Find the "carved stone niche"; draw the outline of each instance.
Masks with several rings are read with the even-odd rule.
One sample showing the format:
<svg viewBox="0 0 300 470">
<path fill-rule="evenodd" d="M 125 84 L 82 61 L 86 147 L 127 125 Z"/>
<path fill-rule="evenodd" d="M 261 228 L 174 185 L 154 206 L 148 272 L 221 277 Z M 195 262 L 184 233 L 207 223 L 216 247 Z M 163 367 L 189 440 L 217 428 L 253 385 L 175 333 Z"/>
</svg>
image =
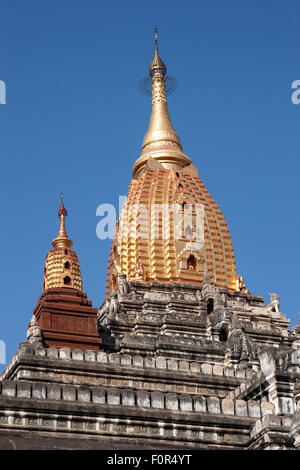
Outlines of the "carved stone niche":
<svg viewBox="0 0 300 470">
<path fill-rule="evenodd" d="M 130 285 L 127 281 L 127 277 L 126 274 L 122 273 L 120 273 L 118 277 L 118 290 L 120 294 L 120 295 L 124 296 L 129 294 L 130 292 Z"/>
<path fill-rule="evenodd" d="M 252 340 L 243 330 L 240 326 L 238 322 L 234 323 L 236 324 L 231 325 L 226 346 L 226 362 L 232 365 L 237 365 L 241 368 L 246 368 L 251 367 L 253 362 L 257 363 L 257 349 L 255 344 Z"/>
<path fill-rule="evenodd" d="M 201 312 L 207 315 L 207 316 L 211 315 L 214 311 L 218 311 L 222 310 L 227 307 L 227 303 L 226 299 L 225 294 L 220 292 L 220 289 L 212 285 L 206 271 L 204 278 L 199 302 L 201 308 Z"/>
<path fill-rule="evenodd" d="M 207 316 L 207 327 L 208 337 L 213 341 L 226 343 L 229 335 L 230 329 L 232 328 L 233 318 L 233 314 L 229 312 L 225 309 L 219 311 L 215 311 Z"/>
<path fill-rule="evenodd" d="M 185 249 L 183 250 L 182 250 L 178 257 L 178 267 L 180 271 L 183 270 L 190 271 L 195 273 L 199 273 L 199 272 L 203 273 L 204 269 L 204 261 L 201 256 L 200 253 L 195 250 L 189 249 Z"/>
</svg>

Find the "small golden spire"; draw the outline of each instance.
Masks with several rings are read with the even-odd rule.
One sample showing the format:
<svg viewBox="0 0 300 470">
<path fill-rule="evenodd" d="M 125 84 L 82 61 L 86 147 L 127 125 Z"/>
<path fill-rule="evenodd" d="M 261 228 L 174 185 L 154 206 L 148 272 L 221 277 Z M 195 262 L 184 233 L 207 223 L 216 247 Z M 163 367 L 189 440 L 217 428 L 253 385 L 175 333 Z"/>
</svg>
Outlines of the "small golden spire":
<svg viewBox="0 0 300 470">
<path fill-rule="evenodd" d="M 158 49 L 158 43 L 157 39 L 158 35 L 158 30 L 159 29 L 155 28 L 155 50 L 154 57 L 149 67 L 149 73 L 151 77 L 154 75 L 155 71 L 156 71 L 160 72 L 164 77 L 166 74 L 166 66 L 162 60 L 159 54 Z"/>
<path fill-rule="evenodd" d="M 73 244 L 72 240 L 67 236 L 65 225 L 65 218 L 68 214 L 67 211 L 64 206 L 63 201 L 63 193 L 61 193 L 61 205 L 58 211 L 58 215 L 60 219 L 60 226 L 59 230 L 58 235 L 52 242 L 53 248 L 62 247 L 70 248 Z"/>
<path fill-rule="evenodd" d="M 183 167 L 191 163 L 190 159 L 182 153 L 182 149 L 179 137 L 174 129 L 169 115 L 166 94 L 166 66 L 159 55 L 157 38 L 159 33 L 155 27 L 155 48 L 154 57 L 149 67 L 149 73 L 152 85 L 152 111 L 148 130 L 144 138 L 141 157 L 136 162 L 133 169 L 134 178 L 138 176 L 141 170 L 146 164 L 150 157 L 156 159 L 166 168 L 172 168 Z"/>
<path fill-rule="evenodd" d="M 45 263 L 44 270 L 43 290 L 55 288 L 71 288 L 82 292 L 82 281 L 79 261 L 77 255 L 74 250 L 70 249 L 73 244 L 72 240 L 67 235 L 65 225 L 65 218 L 68 214 L 63 202 L 63 195 L 61 192 L 61 204 L 58 211 L 58 215 L 60 219 L 60 225 L 58 235 L 52 242 L 53 248 L 48 252 Z"/>
</svg>

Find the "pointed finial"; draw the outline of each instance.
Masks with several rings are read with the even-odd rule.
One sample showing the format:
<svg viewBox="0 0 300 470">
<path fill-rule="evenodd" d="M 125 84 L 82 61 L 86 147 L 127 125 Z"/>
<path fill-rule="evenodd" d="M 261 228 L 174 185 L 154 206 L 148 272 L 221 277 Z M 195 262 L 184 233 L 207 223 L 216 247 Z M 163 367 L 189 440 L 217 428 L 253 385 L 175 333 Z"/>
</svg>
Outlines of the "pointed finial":
<svg viewBox="0 0 300 470">
<path fill-rule="evenodd" d="M 71 247 L 73 243 L 72 241 L 67 235 L 65 227 L 65 218 L 68 214 L 66 208 L 64 207 L 63 200 L 63 193 L 60 194 L 61 199 L 61 203 L 60 207 L 58 211 L 58 215 L 60 219 L 60 226 L 59 230 L 58 235 L 52 242 L 53 246 L 56 248 L 57 247 Z"/>
<path fill-rule="evenodd" d="M 62 191 L 60 195 L 61 199 L 61 205 L 58 211 L 58 216 L 60 217 L 62 214 L 66 216 L 68 215 L 67 211 L 64 206 L 63 201 L 63 195 Z"/>
<path fill-rule="evenodd" d="M 191 160 L 182 152 L 182 148 L 179 137 L 173 127 L 168 111 L 166 91 L 166 85 L 168 79 L 166 75 L 166 66 L 159 55 L 158 48 L 158 31 L 156 27 L 154 31 L 155 47 L 154 57 L 149 68 L 149 72 L 152 90 L 152 110 L 148 129 L 143 141 L 142 153 L 138 160 L 134 163 L 133 172 L 134 178 L 138 178 L 150 159 L 148 158 L 153 158 L 163 165 L 166 169 L 175 168 L 181 168 L 191 164 Z"/>
<path fill-rule="evenodd" d="M 153 60 L 149 68 L 149 73 L 152 78 L 155 73 L 155 72 L 159 72 L 163 77 L 166 75 L 166 66 L 162 60 L 159 54 L 158 49 L 158 40 L 157 42 L 158 34 L 158 30 L 159 29 L 155 28 L 155 51 Z"/>
<path fill-rule="evenodd" d="M 158 45 L 157 41 L 158 35 L 158 30 L 159 29 L 155 28 L 155 48 L 158 49 Z"/>
</svg>

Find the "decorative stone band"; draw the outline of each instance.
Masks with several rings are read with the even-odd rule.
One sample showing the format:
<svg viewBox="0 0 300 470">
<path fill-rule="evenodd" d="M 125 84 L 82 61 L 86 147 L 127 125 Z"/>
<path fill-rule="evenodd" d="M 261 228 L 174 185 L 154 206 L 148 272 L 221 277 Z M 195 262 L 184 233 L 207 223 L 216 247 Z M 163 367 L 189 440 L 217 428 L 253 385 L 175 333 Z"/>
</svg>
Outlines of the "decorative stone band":
<svg viewBox="0 0 300 470">
<path fill-rule="evenodd" d="M 197 375 L 202 374 L 220 376 L 226 376 L 242 378 L 250 378 L 256 374 L 253 370 L 236 369 L 232 367 L 228 367 L 218 364 L 203 363 L 187 361 L 183 360 L 169 359 L 163 356 L 157 356 L 156 358 L 146 357 L 125 354 L 98 352 L 90 350 L 84 351 L 77 349 L 72 350 L 68 348 L 45 348 L 41 347 L 32 348 L 29 344 L 23 343 L 0 377 L 0 380 L 5 379 L 16 362 L 21 356 L 26 355 L 56 359 L 79 361 L 94 362 L 105 364 L 117 365 L 126 369 L 130 368 L 168 370 L 180 373 Z"/>
<path fill-rule="evenodd" d="M 294 449 L 298 447 L 296 442 L 298 437 L 292 435 L 291 430 L 292 426 L 293 428 L 294 416 L 280 416 L 273 414 L 272 415 L 268 414 L 257 420 L 251 429 L 250 433 L 249 450 L 281 450 Z"/>
<path fill-rule="evenodd" d="M 163 393 L 158 391 L 150 392 L 143 390 L 124 389 L 81 386 L 51 383 L 5 380 L 0 383 L 0 395 L 7 397 L 12 397 L 23 398 L 38 400 L 59 400 L 71 402 L 101 404 L 103 405 L 133 407 L 184 412 L 206 413 L 216 415 L 233 415 L 239 417 L 259 418 L 274 413 L 274 406 L 270 403 L 266 402 L 261 404 L 253 400 L 247 402 L 243 400 L 221 399 L 215 396 L 206 397 L 198 395 L 194 396 L 185 394 L 169 393 Z"/>
</svg>

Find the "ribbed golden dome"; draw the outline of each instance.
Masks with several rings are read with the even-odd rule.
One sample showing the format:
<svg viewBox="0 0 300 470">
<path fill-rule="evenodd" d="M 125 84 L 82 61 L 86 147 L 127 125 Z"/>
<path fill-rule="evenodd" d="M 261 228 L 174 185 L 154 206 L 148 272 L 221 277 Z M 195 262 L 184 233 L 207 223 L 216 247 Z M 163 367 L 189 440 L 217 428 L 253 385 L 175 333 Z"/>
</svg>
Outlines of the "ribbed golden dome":
<svg viewBox="0 0 300 470">
<path fill-rule="evenodd" d="M 217 286 L 236 290 L 236 269 L 231 237 L 223 214 L 205 187 L 189 157 L 183 154 L 180 140 L 173 127 L 168 112 L 165 85 L 166 67 L 159 58 L 156 33 L 155 44 L 155 56 L 150 68 L 150 75 L 152 82 L 152 110 L 149 127 L 143 142 L 142 155 L 133 166 L 133 177 L 128 192 L 127 199 L 118 222 L 109 258 L 107 277 L 107 294 L 117 288 L 117 277 L 122 271 L 130 279 L 145 281 L 168 281 L 202 283 L 206 272 L 210 278 L 211 282 Z"/>
<path fill-rule="evenodd" d="M 54 288 L 67 287 L 82 291 L 82 281 L 79 261 L 77 255 L 74 250 L 70 249 L 73 243 L 71 239 L 67 235 L 65 227 L 65 217 L 68 215 L 63 203 L 63 198 L 61 194 L 61 205 L 58 212 L 58 215 L 60 219 L 60 226 L 58 235 L 52 242 L 54 248 L 48 252 L 45 263 L 44 272 L 43 290 Z"/>
</svg>

